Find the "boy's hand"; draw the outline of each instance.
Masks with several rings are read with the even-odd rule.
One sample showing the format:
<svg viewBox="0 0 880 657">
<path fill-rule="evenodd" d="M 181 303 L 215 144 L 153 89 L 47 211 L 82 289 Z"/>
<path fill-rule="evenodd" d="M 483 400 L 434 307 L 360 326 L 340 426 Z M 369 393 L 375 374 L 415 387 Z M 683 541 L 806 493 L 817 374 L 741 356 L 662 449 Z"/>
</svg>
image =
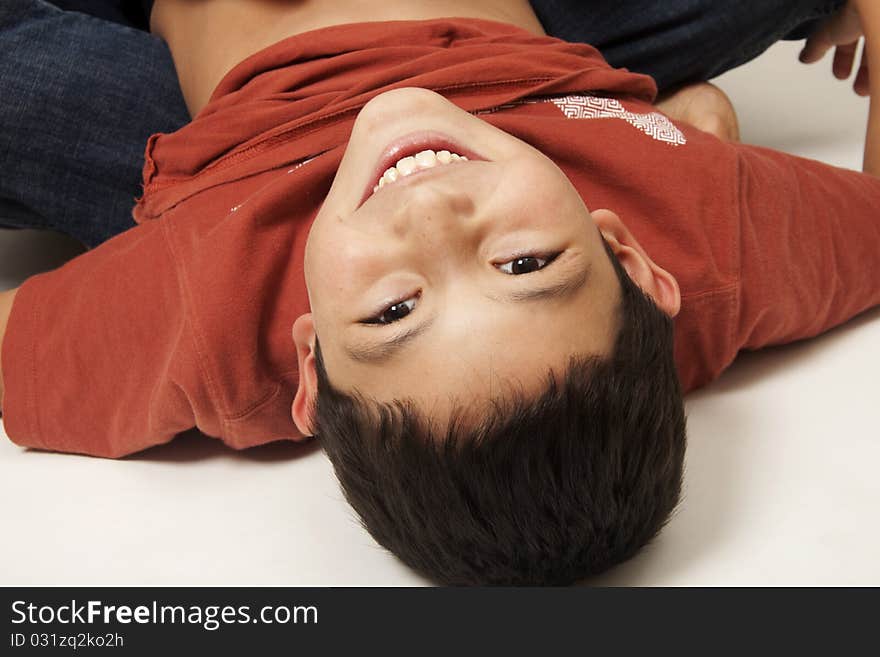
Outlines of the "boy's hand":
<svg viewBox="0 0 880 657">
<path fill-rule="evenodd" d="M 799 56 L 800 61 L 809 64 L 820 60 L 831 47 L 836 48 L 832 66 L 833 75 L 839 79 L 847 79 L 852 72 L 858 42 L 865 33 L 855 0 L 849 0 L 845 6 L 823 23 L 820 27 L 807 41 Z M 855 92 L 861 96 L 868 96 L 870 92 L 869 85 L 869 72 L 867 50 L 862 53 L 860 65 L 853 86 Z"/>
</svg>

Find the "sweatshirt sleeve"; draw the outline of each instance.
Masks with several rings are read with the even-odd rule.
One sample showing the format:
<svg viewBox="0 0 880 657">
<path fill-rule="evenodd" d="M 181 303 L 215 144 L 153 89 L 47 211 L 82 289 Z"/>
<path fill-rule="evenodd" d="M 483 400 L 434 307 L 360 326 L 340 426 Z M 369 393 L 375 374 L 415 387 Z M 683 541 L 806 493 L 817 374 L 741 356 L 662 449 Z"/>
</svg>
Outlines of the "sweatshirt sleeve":
<svg viewBox="0 0 880 657">
<path fill-rule="evenodd" d="M 214 412 L 200 381 L 198 356 L 193 347 L 192 334 L 179 286 L 175 260 L 168 246 L 165 221 L 151 221 L 137 225 L 58 268 L 26 279 L 15 297 L 0 355 L 4 380 L 3 421 L 8 438 L 21 446 L 115 458 L 170 441 L 176 434 L 196 426 L 202 419 L 210 426 Z"/>
<path fill-rule="evenodd" d="M 740 146 L 739 151 L 739 170 L 741 229 L 741 266 L 739 316 L 739 342 L 747 349 L 790 342 L 819 334 L 880 303 L 880 179 L 866 174 L 755 146 Z"/>
</svg>

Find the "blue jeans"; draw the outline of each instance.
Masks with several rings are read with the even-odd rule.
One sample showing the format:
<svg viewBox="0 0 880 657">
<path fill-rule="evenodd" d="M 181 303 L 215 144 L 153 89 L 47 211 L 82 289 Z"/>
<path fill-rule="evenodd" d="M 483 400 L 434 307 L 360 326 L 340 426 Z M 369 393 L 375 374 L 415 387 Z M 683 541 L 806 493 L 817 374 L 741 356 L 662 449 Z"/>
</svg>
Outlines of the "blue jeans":
<svg viewBox="0 0 880 657">
<path fill-rule="evenodd" d="M 149 33 L 75 12 L 67 12 L 41 0 L 0 0 L 0 224 L 10 227 L 51 229 L 70 235 L 90 248 L 135 225 L 131 215 L 134 199 L 142 193 L 141 176 L 146 141 L 153 132 L 173 132 L 189 120 L 168 49 L 162 41 Z"/>
<path fill-rule="evenodd" d="M 113 22 L 75 11 L 64 11 L 44 0 L 0 0 L 0 226 L 51 229 L 70 235 L 90 248 L 135 225 L 130 215 L 136 197 L 140 195 L 144 147 L 150 133 L 174 131 L 189 121 L 170 54 L 163 41 L 127 25 L 120 0 L 57 0 L 57 4 L 113 18 Z M 818 20 L 835 12 L 846 0 L 763 0 L 759 3 L 738 3 L 713 0 L 596 0 L 531 0 L 548 34 L 572 41 L 587 42 L 599 48 L 612 65 L 653 75 L 662 91 L 685 83 L 706 80 L 756 57 L 777 40 L 805 38 L 816 26 Z"/>
<path fill-rule="evenodd" d="M 762 0 L 755 2 L 738 2 L 714 0 L 530 0 L 533 8 L 548 34 L 569 41 L 589 43 L 598 49 L 612 66 L 652 75 L 661 92 L 689 83 L 708 80 L 757 57 L 776 41 L 804 39 L 814 31 L 821 21 L 842 7 L 847 0 Z"/>
</svg>

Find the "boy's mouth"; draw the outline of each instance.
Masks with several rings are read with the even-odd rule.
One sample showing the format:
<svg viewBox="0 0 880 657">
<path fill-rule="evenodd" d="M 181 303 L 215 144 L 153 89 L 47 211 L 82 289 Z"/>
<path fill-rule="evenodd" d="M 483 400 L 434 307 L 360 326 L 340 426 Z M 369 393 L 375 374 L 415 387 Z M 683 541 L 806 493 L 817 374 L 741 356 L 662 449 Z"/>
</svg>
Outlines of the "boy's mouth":
<svg viewBox="0 0 880 657">
<path fill-rule="evenodd" d="M 432 131 L 421 131 L 408 134 L 394 141 L 385 148 L 369 180 L 359 203 L 358 208 L 371 196 L 382 188 L 399 180 L 439 166 L 447 166 L 473 160 L 485 161 L 485 158 L 460 144 L 446 135 Z"/>
<path fill-rule="evenodd" d="M 401 159 L 393 166 L 387 169 L 373 188 L 373 194 L 387 184 L 391 184 L 400 178 L 409 176 L 418 171 L 433 168 L 437 166 L 445 165 L 455 162 L 468 161 L 468 158 L 446 150 L 436 151 L 428 149 L 418 153 L 414 156 L 408 156 Z"/>
</svg>

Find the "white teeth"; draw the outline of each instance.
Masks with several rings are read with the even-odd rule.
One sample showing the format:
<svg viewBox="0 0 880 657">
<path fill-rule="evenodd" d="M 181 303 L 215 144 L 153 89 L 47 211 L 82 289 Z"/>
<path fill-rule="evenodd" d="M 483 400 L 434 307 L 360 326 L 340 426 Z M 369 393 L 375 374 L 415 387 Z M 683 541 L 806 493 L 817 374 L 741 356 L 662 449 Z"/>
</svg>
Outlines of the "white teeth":
<svg viewBox="0 0 880 657">
<path fill-rule="evenodd" d="M 413 156 L 409 156 L 401 159 L 393 166 L 387 169 L 373 188 L 373 194 L 381 188 L 417 171 L 434 167 L 440 165 L 463 161 L 468 161 L 468 158 L 451 152 L 447 150 L 435 151 L 426 149 Z"/>
<path fill-rule="evenodd" d="M 430 150 L 427 150 L 420 152 L 415 156 L 415 160 L 418 166 L 422 168 L 429 168 L 435 166 L 437 163 L 437 158 L 435 152 Z"/>
<path fill-rule="evenodd" d="M 401 176 L 407 176 L 414 172 L 418 167 L 415 157 L 411 156 L 402 159 L 397 162 L 396 167 Z"/>
</svg>

